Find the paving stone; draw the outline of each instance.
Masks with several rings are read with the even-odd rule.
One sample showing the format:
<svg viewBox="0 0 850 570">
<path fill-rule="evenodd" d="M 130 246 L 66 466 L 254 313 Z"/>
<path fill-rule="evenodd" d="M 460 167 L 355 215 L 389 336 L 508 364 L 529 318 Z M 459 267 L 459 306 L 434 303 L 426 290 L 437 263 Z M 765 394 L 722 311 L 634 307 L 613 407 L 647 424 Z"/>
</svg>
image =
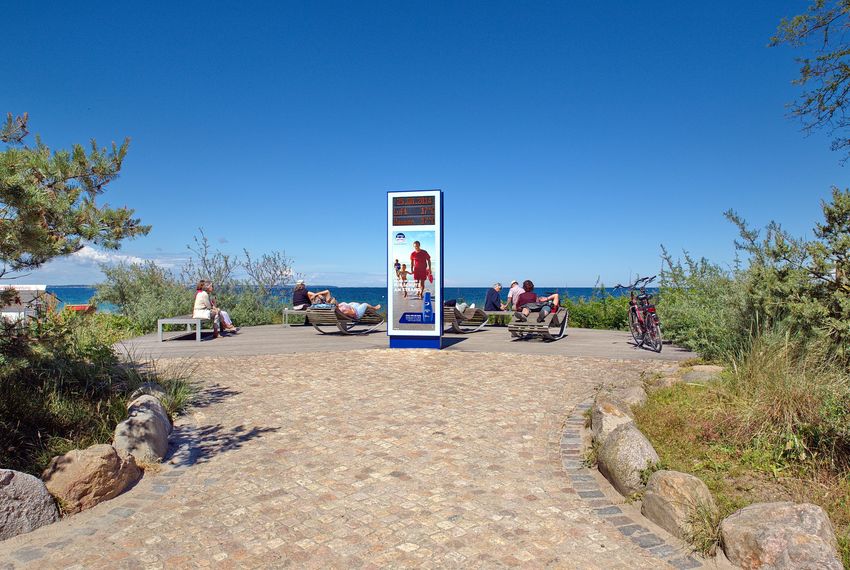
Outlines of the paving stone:
<svg viewBox="0 0 850 570">
<path fill-rule="evenodd" d="M 599 515 L 606 516 L 618 514 L 622 513 L 622 511 L 619 507 L 613 506 L 607 506 L 609 507 L 598 508 L 594 509 L 594 513 Z"/>
<path fill-rule="evenodd" d="M 649 548 L 663 544 L 664 540 L 654 534 L 650 533 L 651 534 L 636 534 L 631 537 L 631 540 L 637 544 L 642 548 Z"/>
<path fill-rule="evenodd" d="M 423 568 L 516 566 L 522 568 L 552 567 L 659 568 L 667 564 L 603 520 L 622 511 L 605 499 L 580 459 L 564 459 L 559 446 L 579 449 L 583 418 L 570 422 L 576 428 L 564 436 L 564 420 L 578 404 L 590 400 L 597 386 L 639 383 L 641 373 L 655 371 L 656 362 L 487 353 L 370 350 L 360 351 L 199 359 L 195 376 L 204 384 L 198 407 L 176 420 L 175 434 L 192 458 L 179 468 L 166 465 L 123 495 L 51 526 L 16 538 L 16 547 L 0 543 L 0 559 L 33 568 L 116 568 L 419 567 Z M 347 338 L 327 338 L 328 345 L 344 351 Z M 41 556 L 25 562 L 12 555 L 15 551 Z"/>
<path fill-rule="evenodd" d="M 630 536 L 636 534 L 641 534 L 650 532 L 646 527 L 638 524 L 631 524 L 616 528 L 625 536 Z"/>
<path fill-rule="evenodd" d="M 690 569 L 703 567 L 702 563 L 692 557 L 684 557 L 680 558 L 672 559 L 668 561 L 670 565 L 679 570 L 690 570 Z"/>
</svg>

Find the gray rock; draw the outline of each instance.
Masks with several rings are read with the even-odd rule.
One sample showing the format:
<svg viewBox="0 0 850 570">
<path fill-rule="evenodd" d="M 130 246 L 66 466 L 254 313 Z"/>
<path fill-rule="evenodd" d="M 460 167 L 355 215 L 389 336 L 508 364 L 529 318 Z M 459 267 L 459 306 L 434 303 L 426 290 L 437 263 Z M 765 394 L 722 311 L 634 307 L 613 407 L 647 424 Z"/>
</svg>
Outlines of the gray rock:
<svg viewBox="0 0 850 570">
<path fill-rule="evenodd" d="M 633 386 L 621 389 L 615 392 L 615 397 L 630 407 L 641 406 L 646 402 L 647 396 L 646 392 L 641 386 Z"/>
<path fill-rule="evenodd" d="M 815 505 L 803 503 L 777 502 L 750 505 L 732 514 L 721 523 L 721 538 L 723 549 L 730 562 L 743 568 L 754 569 L 810 569 L 839 570 L 843 568 L 837 553 L 837 544 L 832 525 L 823 509 Z"/>
<path fill-rule="evenodd" d="M 633 417 L 628 405 L 616 398 L 607 394 L 599 394 L 595 400 L 591 412 L 592 439 L 598 444 L 602 445 L 613 430 L 621 425 L 633 422 Z"/>
<path fill-rule="evenodd" d="M 169 435 L 172 429 L 172 425 L 164 408 L 159 399 L 154 396 L 148 395 L 143 395 L 131 401 L 128 405 L 128 413 L 131 418 L 138 414 L 154 414 L 166 425 Z"/>
<path fill-rule="evenodd" d="M 0 541 L 21 534 L 26 533 L 58 520 L 59 514 L 55 502 L 42 481 L 31 475 L 12 470 L 0 469 Z"/>
<path fill-rule="evenodd" d="M 132 455 L 122 459 L 111 445 L 101 444 L 92 446 L 84 450 L 73 450 L 61 456 L 54 457 L 42 477 L 50 493 L 59 499 L 66 514 L 73 514 L 92 507 L 99 503 L 113 498 L 122 493 L 130 486 L 139 480 L 142 475 Z"/>
<path fill-rule="evenodd" d="M 692 522 L 697 516 L 710 515 L 712 519 L 716 519 L 718 512 L 716 504 L 707 486 L 699 479 L 691 475 L 674 471 L 662 470 L 652 474 L 648 481 L 642 502 L 641 510 L 642 514 L 675 536 L 685 539 L 693 532 Z"/>
<path fill-rule="evenodd" d="M 677 384 L 682 382 L 682 378 L 678 376 L 668 376 L 670 375 L 651 379 L 652 380 L 647 381 L 647 390 L 653 392 L 665 388 L 669 388 Z"/>
<path fill-rule="evenodd" d="M 684 382 L 694 382 L 698 383 L 711 381 L 719 379 L 719 375 L 723 370 L 723 366 L 709 365 L 695 365 L 689 369 L 685 369 L 681 375 Z"/>
<path fill-rule="evenodd" d="M 160 415 L 146 411 L 136 411 L 131 417 L 116 426 L 113 445 L 118 453 L 123 457 L 131 455 L 138 461 L 145 462 L 155 462 L 161 460 L 165 455 L 168 449 L 168 437 L 170 430 L 170 422 L 164 421 Z"/>
<path fill-rule="evenodd" d="M 132 401 L 143 395 L 150 395 L 155 397 L 161 401 L 163 401 L 167 394 L 164 388 L 159 384 L 155 382 L 145 382 L 131 394 L 130 399 Z"/>
<path fill-rule="evenodd" d="M 622 495 L 627 496 L 643 490 L 644 486 L 641 480 L 641 472 L 659 462 L 659 457 L 649 441 L 637 428 L 633 423 L 626 423 L 613 430 L 599 449 L 598 458 L 598 465 L 600 471 Z"/>
</svg>

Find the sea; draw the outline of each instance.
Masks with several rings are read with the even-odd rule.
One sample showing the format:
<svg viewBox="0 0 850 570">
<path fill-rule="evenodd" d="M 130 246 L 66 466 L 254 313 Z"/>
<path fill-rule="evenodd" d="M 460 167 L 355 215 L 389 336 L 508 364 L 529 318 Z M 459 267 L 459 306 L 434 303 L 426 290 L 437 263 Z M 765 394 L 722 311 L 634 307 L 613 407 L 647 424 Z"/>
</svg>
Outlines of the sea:
<svg viewBox="0 0 850 570">
<path fill-rule="evenodd" d="M 331 285 L 310 285 L 310 290 L 315 291 L 327 289 L 340 301 L 349 301 L 364 302 L 374 305 L 380 304 L 386 306 L 387 299 L 385 287 L 339 287 Z M 88 304 L 95 293 L 95 287 L 90 285 L 48 285 L 47 290 L 58 297 L 60 304 L 60 308 L 66 304 Z M 473 303 L 479 307 L 483 307 L 486 294 L 488 287 L 444 287 L 444 299 L 456 299 L 460 302 Z M 600 294 L 598 289 L 589 287 L 534 287 L 537 292 L 548 295 L 556 292 L 573 300 L 589 299 Z M 115 312 L 116 307 L 108 303 L 98 304 L 98 310 L 104 312 Z M 621 290 L 607 289 L 606 293 L 616 296 L 628 293 Z M 506 298 L 508 287 L 504 287 L 501 292 L 502 300 Z M 289 296 L 291 289 L 284 289 L 284 296 Z"/>
</svg>

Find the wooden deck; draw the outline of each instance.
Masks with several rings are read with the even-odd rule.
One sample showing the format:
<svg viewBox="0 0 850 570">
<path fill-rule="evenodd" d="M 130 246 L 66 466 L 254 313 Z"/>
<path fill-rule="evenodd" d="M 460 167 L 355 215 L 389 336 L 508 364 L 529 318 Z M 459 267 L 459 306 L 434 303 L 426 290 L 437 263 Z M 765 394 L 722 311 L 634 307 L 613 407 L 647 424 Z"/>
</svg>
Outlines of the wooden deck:
<svg viewBox="0 0 850 570">
<path fill-rule="evenodd" d="M 140 359 L 211 357 L 326 352 L 388 348 L 388 338 L 383 327 L 374 333 L 349 337 L 320 335 L 312 326 L 296 326 L 267 325 L 242 328 L 239 334 L 211 339 L 211 331 L 205 331 L 202 342 L 196 343 L 194 333 L 160 343 L 155 333 L 127 340 L 117 346 L 122 351 Z M 457 335 L 449 333 L 443 336 L 444 350 L 459 351 L 551 355 L 636 360 L 658 359 L 676 361 L 694 357 L 694 353 L 666 344 L 661 355 L 635 347 L 628 332 L 568 328 L 567 336 L 555 342 L 542 342 L 538 340 L 513 340 L 505 327 L 487 327 L 473 335 Z"/>
</svg>

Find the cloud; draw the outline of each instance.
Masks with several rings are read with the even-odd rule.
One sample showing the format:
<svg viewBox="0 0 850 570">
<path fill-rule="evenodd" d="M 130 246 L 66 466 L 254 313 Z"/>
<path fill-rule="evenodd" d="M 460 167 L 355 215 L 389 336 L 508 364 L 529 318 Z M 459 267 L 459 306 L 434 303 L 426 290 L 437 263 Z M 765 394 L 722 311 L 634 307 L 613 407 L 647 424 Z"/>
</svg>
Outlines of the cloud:
<svg viewBox="0 0 850 570">
<path fill-rule="evenodd" d="M 229 243 L 229 241 L 227 238 L 223 237 L 219 237 L 218 239 L 218 243 L 223 244 Z"/>
<path fill-rule="evenodd" d="M 101 264 L 113 264 L 120 263 L 141 264 L 147 260 L 136 256 L 98 250 L 90 246 L 86 245 L 80 250 L 71 255 L 71 258 L 82 263 Z"/>
</svg>

